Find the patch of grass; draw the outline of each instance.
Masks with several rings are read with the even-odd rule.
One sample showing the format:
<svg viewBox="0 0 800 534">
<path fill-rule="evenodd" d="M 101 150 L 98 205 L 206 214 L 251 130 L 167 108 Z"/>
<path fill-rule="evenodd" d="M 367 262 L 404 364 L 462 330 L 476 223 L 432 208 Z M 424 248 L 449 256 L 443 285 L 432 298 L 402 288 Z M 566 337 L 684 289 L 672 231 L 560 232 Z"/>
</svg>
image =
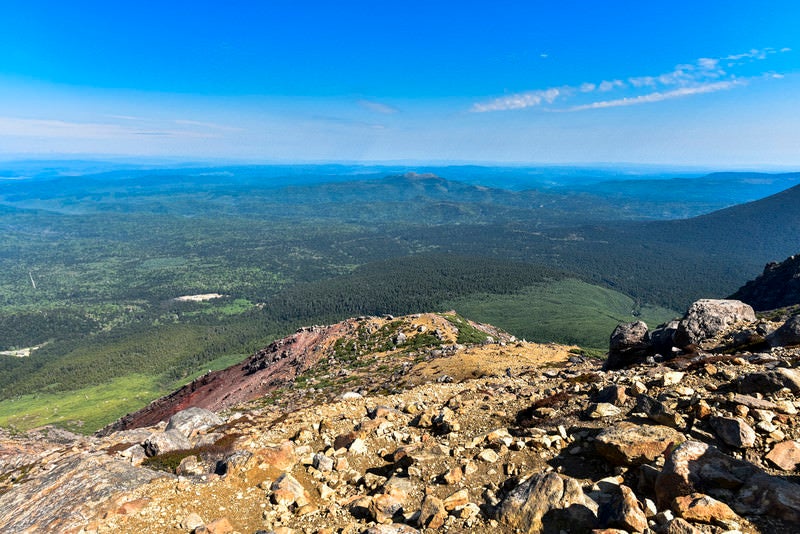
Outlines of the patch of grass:
<svg viewBox="0 0 800 534">
<path fill-rule="evenodd" d="M 458 329 L 457 343 L 462 344 L 475 344 L 484 342 L 488 338 L 488 334 L 479 330 L 473 326 L 465 319 L 459 315 L 442 315 L 446 319 Z"/>
<path fill-rule="evenodd" d="M 632 298 L 618 292 L 573 279 L 565 279 L 530 286 L 516 293 L 504 295 L 472 295 L 447 302 L 446 306 L 458 310 L 461 315 L 502 328 L 518 337 L 537 342 L 555 342 L 578 345 L 592 349 L 607 349 L 609 336 L 618 323 L 644 320 L 651 328 L 680 315 L 675 311 L 657 307 L 645 306 L 638 308 Z"/>
<path fill-rule="evenodd" d="M 0 426 L 22 431 L 49 424 L 53 424 L 77 433 L 89 434 L 130 412 L 138 409 L 164 392 L 157 384 L 157 378 L 140 375 L 129 375 L 125 377 L 116 378 L 105 384 L 63 393 L 44 393 L 27 395 L 0 401 Z"/>
</svg>

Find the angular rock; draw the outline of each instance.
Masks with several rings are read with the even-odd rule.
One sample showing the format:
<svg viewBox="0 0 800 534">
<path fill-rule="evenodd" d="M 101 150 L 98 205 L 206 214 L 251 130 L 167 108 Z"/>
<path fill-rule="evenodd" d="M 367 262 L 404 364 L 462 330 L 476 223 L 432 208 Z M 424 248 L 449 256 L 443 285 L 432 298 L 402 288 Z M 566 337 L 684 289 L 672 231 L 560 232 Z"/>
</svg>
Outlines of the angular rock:
<svg viewBox="0 0 800 534">
<path fill-rule="evenodd" d="M 792 471 L 797 470 L 800 463 L 800 441 L 796 440 L 790 440 L 776 444 L 770 452 L 766 455 L 766 459 L 771 462 L 779 468 L 785 471 Z"/>
<path fill-rule="evenodd" d="M 559 525 L 563 524 L 565 529 L 571 532 L 585 532 L 596 526 L 596 516 L 586 505 L 585 497 L 580 485 L 576 480 L 551 472 L 536 474 L 526 480 L 509 493 L 500 504 L 497 510 L 497 518 L 500 523 L 511 529 L 530 534 L 542 532 L 545 521 L 554 532 L 559 532 Z"/>
<path fill-rule="evenodd" d="M 665 453 L 669 448 L 685 441 L 685 437 L 679 432 L 669 427 L 658 425 L 639 425 L 628 422 L 620 422 L 602 431 L 595 439 L 594 443 L 598 453 L 612 464 L 633 466 L 651 462 Z"/>
<path fill-rule="evenodd" d="M 737 386 L 739 393 L 759 393 L 766 394 L 776 392 L 784 388 L 788 388 L 794 393 L 800 393 L 800 370 L 785 368 L 779 368 L 779 369 L 757 373 L 752 373 L 744 376 L 736 381 Z"/>
<path fill-rule="evenodd" d="M 451 511 L 457 508 L 465 506 L 469 503 L 469 495 L 467 489 L 462 489 L 450 495 L 443 500 L 443 504 L 446 511 Z"/>
<path fill-rule="evenodd" d="M 764 515 L 794 522 L 800 521 L 800 490 L 797 484 L 769 475 L 751 463 L 733 458 L 706 444 L 694 441 L 687 441 L 672 451 L 657 479 L 655 488 L 659 509 L 670 507 L 676 497 L 689 495 L 705 490 L 727 504 L 739 515 Z M 715 488 L 720 490 L 718 494 L 710 491 Z"/>
<path fill-rule="evenodd" d="M 183 433 L 178 430 L 170 430 L 163 432 L 154 432 L 143 444 L 146 456 L 150 457 L 174 451 L 191 449 L 191 442 L 185 437 Z"/>
<path fill-rule="evenodd" d="M 426 528 L 437 529 L 444 525 L 444 523 L 447 518 L 447 512 L 441 499 L 429 494 L 423 500 L 420 511 L 419 520 L 419 524 Z"/>
<path fill-rule="evenodd" d="M 617 326 L 611 335 L 609 343 L 609 353 L 605 365 L 605 369 L 620 369 L 637 362 L 649 353 L 651 348 L 650 340 L 646 323 L 639 321 L 623 324 Z"/>
<path fill-rule="evenodd" d="M 740 301 L 732 300 L 701 299 L 692 304 L 684 317 L 679 323 L 673 338 L 675 346 L 682 348 L 692 344 L 697 344 L 718 334 L 736 323 L 744 321 L 753 322 L 757 319 L 752 307 Z"/>
<path fill-rule="evenodd" d="M 0 492 L 0 532 L 16 533 L 63 532 L 77 532 L 86 525 L 87 518 L 98 517 L 113 497 L 140 487 L 157 478 L 173 477 L 164 473 L 135 467 L 126 461 L 101 452 L 89 454 L 82 453 L 61 455 L 48 465 L 43 474 L 21 483 L 2 488 Z"/>
<path fill-rule="evenodd" d="M 650 419 L 660 424 L 675 428 L 685 428 L 685 422 L 682 415 L 668 409 L 664 404 L 650 396 L 642 394 L 637 397 L 637 403 L 635 408 L 635 412 L 643 413 Z"/>
<path fill-rule="evenodd" d="M 268 466 L 283 471 L 288 471 L 296 464 L 297 460 L 295 453 L 295 448 L 291 441 L 284 441 L 281 445 L 274 447 L 270 447 L 262 449 L 256 451 L 255 455 L 258 460 L 264 467 Z"/>
<path fill-rule="evenodd" d="M 180 522 L 179 526 L 184 529 L 189 531 L 193 531 L 197 528 L 205 524 L 201 517 L 196 513 L 191 513 L 183 519 Z"/>
<path fill-rule="evenodd" d="M 690 521 L 708 523 L 712 523 L 716 520 L 733 521 L 742 520 L 728 505 L 709 496 L 701 493 L 694 493 L 689 495 L 681 496 L 675 498 L 671 508 L 678 516 Z"/>
<path fill-rule="evenodd" d="M 628 397 L 625 390 L 626 388 L 620 385 L 613 384 L 604 388 L 595 396 L 595 402 L 600 403 L 609 403 L 615 406 L 622 406 L 627 401 Z"/>
<path fill-rule="evenodd" d="M 398 495 L 390 493 L 386 493 L 374 496 L 370 504 L 370 512 L 374 520 L 378 523 L 384 524 L 393 522 L 395 518 L 402 520 L 403 502 Z"/>
<path fill-rule="evenodd" d="M 780 327 L 771 334 L 769 335 L 767 339 L 770 345 L 774 347 L 779 346 L 793 346 L 800 345 L 800 315 L 795 315 L 789 319 Z"/>
<path fill-rule="evenodd" d="M 615 490 L 611 494 L 611 500 L 600 505 L 598 513 L 598 519 L 601 526 L 608 528 L 618 528 L 634 532 L 642 532 L 647 528 L 648 524 L 647 519 L 644 512 L 641 508 L 634 492 L 628 487 L 624 485 L 615 486 Z"/>
<path fill-rule="evenodd" d="M 749 448 L 755 445 L 757 434 L 745 421 L 739 418 L 723 417 L 711 417 L 709 420 L 712 427 L 720 439 L 729 446 L 737 448 Z"/>
<path fill-rule="evenodd" d="M 299 508 L 310 503 L 310 495 L 300 482 L 288 473 L 284 473 L 271 485 L 272 495 L 272 499 L 275 504 L 289 506 L 296 503 Z"/>
<path fill-rule="evenodd" d="M 598 419 L 620 415 L 619 414 L 623 411 L 615 405 L 608 403 L 592 403 L 587 410 L 587 416 L 592 419 Z"/>
<path fill-rule="evenodd" d="M 663 532 L 666 534 L 704 534 L 703 531 L 695 527 L 682 518 L 676 518 L 669 522 L 666 528 Z"/>
<path fill-rule="evenodd" d="M 207 409 L 196 407 L 191 407 L 171 415 L 165 431 L 176 430 L 188 438 L 197 433 L 223 424 L 224 420 L 214 413 Z"/>
</svg>

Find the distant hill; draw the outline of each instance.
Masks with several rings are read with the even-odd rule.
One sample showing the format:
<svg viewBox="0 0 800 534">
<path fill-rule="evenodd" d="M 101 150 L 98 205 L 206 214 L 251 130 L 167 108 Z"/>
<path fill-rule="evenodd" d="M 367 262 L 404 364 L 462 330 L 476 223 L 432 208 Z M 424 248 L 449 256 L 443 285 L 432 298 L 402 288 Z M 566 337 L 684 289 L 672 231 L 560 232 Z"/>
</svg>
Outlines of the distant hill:
<svg viewBox="0 0 800 534">
<path fill-rule="evenodd" d="M 767 262 L 796 253 L 800 248 L 800 185 L 763 199 L 688 219 L 669 221 L 637 222 L 618 222 L 563 229 L 547 234 L 552 243 L 549 256 L 536 258 L 540 262 L 568 270 L 580 272 L 592 280 L 614 287 L 632 296 L 678 309 L 703 295 L 725 296 L 733 292 L 746 281 L 756 276 Z"/>
<path fill-rule="evenodd" d="M 781 308 L 800 304 L 800 255 L 794 255 L 781 262 L 775 262 L 767 264 L 762 274 L 754 280 L 748 282 L 730 297 L 746 302 L 759 311 Z"/>
</svg>

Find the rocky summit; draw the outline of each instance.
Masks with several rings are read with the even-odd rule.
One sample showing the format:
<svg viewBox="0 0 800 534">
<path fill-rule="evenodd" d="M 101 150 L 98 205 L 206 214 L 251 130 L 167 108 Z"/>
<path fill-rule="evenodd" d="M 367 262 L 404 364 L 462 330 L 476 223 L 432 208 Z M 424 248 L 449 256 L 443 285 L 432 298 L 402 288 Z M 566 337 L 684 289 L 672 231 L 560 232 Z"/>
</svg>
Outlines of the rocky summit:
<svg viewBox="0 0 800 534">
<path fill-rule="evenodd" d="M 784 313 L 757 315 L 741 301 L 699 301 L 679 321 L 651 330 L 643 322 L 620 326 L 611 336 L 608 362 L 586 357 L 575 348 L 527 343 L 491 327 L 467 321 L 454 314 L 423 314 L 404 317 L 362 317 L 331 326 L 304 329 L 224 373 L 212 374 L 89 438 L 51 429 L 0 438 L 0 532 L 217 533 L 364 533 L 377 534 L 430 532 L 623 533 L 800 533 L 800 340 L 777 332 L 792 330 L 795 319 Z"/>
</svg>

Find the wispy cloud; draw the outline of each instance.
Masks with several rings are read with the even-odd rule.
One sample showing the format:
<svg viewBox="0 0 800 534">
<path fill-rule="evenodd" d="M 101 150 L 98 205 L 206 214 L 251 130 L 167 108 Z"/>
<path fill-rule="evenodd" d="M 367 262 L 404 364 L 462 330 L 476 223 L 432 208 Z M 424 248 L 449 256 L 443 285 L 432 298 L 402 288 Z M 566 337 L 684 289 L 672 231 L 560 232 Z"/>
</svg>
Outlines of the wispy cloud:
<svg viewBox="0 0 800 534">
<path fill-rule="evenodd" d="M 587 104 L 579 105 L 564 109 L 559 111 L 580 111 L 590 109 L 597 109 L 626 106 L 657 102 L 699 94 L 711 93 L 730 89 L 739 85 L 744 85 L 744 81 L 726 81 L 700 85 L 692 87 L 685 87 L 663 92 L 654 92 L 634 97 L 625 97 L 612 100 L 598 101 Z"/>
<path fill-rule="evenodd" d="M 214 134 L 185 129 L 184 130 L 171 128 L 143 128 L 111 123 L 79 122 L 49 119 L 36 119 L 12 117 L 0 117 L 0 136 L 38 137 L 45 138 L 59 138 L 64 137 L 90 139 L 128 138 L 135 136 L 152 135 L 177 138 L 206 138 L 215 137 Z"/>
<path fill-rule="evenodd" d="M 398 109 L 388 104 L 380 102 L 364 99 L 360 99 L 362 100 L 358 100 L 358 104 L 368 110 L 376 113 L 385 114 L 393 114 L 398 112 Z"/>
<path fill-rule="evenodd" d="M 643 104 L 726 90 L 745 85 L 750 78 L 740 75 L 742 65 L 756 61 L 762 61 L 775 54 L 790 52 L 790 48 L 763 48 L 717 58 L 702 57 L 691 63 L 678 64 L 669 72 L 593 82 L 588 81 L 576 86 L 562 86 L 523 92 L 472 104 L 470 111 L 478 113 L 513 110 L 539 107 L 547 111 L 577 111 Z M 760 77 L 776 79 L 783 77 L 780 73 L 762 72 Z M 599 93 L 618 93 L 620 97 L 598 100 Z M 594 96 L 594 101 L 585 102 Z"/>
<path fill-rule="evenodd" d="M 472 108 L 472 112 L 483 112 L 520 109 L 537 106 L 543 103 L 553 103 L 560 96 L 564 94 L 564 88 L 552 88 L 544 90 L 532 91 L 512 95 L 495 99 L 488 102 L 474 104 Z"/>
</svg>

